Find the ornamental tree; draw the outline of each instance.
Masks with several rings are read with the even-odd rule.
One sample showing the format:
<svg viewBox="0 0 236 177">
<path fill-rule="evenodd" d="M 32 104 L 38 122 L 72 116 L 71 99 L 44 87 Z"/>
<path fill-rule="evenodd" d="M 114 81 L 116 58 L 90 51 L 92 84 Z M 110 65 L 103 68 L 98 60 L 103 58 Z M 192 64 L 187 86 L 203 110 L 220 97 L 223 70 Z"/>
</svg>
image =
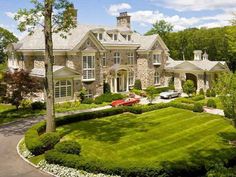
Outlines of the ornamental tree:
<svg viewBox="0 0 236 177">
<path fill-rule="evenodd" d="M 192 94 L 196 91 L 196 89 L 192 80 L 188 80 L 184 82 L 186 83 L 183 84 L 183 92 L 187 94 L 189 96 Z"/>
<path fill-rule="evenodd" d="M 221 101 L 222 105 L 224 106 L 224 110 L 225 116 L 231 118 L 236 119 L 236 74 L 230 73 L 223 73 L 225 74 L 221 74 L 221 75 L 217 80 L 214 87 L 215 87 L 216 92 Z"/>
<path fill-rule="evenodd" d="M 156 97 L 158 95 L 155 87 L 154 86 L 149 86 L 146 90 L 147 98 L 149 101 L 151 105 L 153 101 Z"/>
<path fill-rule="evenodd" d="M 76 23 L 74 20 L 76 13 L 74 9 L 73 4 L 67 0 L 46 0 L 42 1 L 36 0 L 30 0 L 34 7 L 30 9 L 19 9 L 14 19 L 19 21 L 18 29 L 21 31 L 25 31 L 28 30 L 29 34 L 33 34 L 35 28 L 40 27 L 44 33 L 45 47 L 45 57 L 44 61 L 45 65 L 45 72 L 44 87 L 46 95 L 46 132 L 50 132 L 55 131 L 55 117 L 54 96 L 53 73 L 53 63 L 54 59 L 53 54 L 53 46 L 52 33 L 60 33 L 60 37 L 66 38 L 66 34 L 69 34 L 70 29 L 76 27 Z"/>
<path fill-rule="evenodd" d="M 23 70 L 19 70 L 21 71 L 7 72 L 6 72 L 4 76 L 4 80 L 7 84 L 8 95 L 7 95 L 5 99 L 13 105 L 17 107 L 15 108 L 18 109 L 20 104 L 23 99 L 34 94 L 36 92 L 42 90 L 41 85 L 39 80 L 30 76 L 29 73 Z"/>
</svg>

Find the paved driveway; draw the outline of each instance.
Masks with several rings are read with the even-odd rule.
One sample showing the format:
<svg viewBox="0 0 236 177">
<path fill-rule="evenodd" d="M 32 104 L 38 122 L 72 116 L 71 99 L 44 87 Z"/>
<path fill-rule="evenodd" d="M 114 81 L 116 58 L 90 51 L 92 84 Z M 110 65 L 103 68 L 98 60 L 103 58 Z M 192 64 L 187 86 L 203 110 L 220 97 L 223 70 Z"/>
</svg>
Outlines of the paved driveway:
<svg viewBox="0 0 236 177">
<path fill-rule="evenodd" d="M 50 176 L 36 169 L 21 159 L 17 153 L 16 148 L 17 144 L 21 138 L 22 138 L 25 131 L 33 124 L 34 124 L 43 119 L 43 117 L 39 117 L 41 118 L 33 119 L 34 118 L 22 120 L 7 125 L 1 126 L 0 127 L 0 177 L 48 177 Z"/>
</svg>

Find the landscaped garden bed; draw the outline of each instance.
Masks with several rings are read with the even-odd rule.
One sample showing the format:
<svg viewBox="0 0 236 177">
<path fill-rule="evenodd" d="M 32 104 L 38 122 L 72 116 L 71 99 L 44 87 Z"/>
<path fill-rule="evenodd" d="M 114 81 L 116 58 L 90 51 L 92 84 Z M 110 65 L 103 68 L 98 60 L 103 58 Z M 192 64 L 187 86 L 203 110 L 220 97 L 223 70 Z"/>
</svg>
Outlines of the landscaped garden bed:
<svg viewBox="0 0 236 177">
<path fill-rule="evenodd" d="M 45 125 L 45 121 L 36 125 L 27 132 L 25 138 L 27 148 L 37 156 L 30 159 L 35 163 L 46 159 L 48 163 L 52 163 L 77 169 L 84 170 L 88 172 L 97 173 L 114 174 L 124 176 L 154 176 L 166 174 L 168 176 L 192 176 L 203 175 L 206 171 L 205 166 L 211 161 L 220 160 L 227 164 L 231 163 L 236 156 L 236 151 L 234 147 L 229 144 L 229 140 L 236 140 L 236 129 L 231 125 L 231 121 L 220 116 L 203 113 L 197 113 L 191 112 L 194 106 L 174 103 L 160 104 L 148 106 L 141 106 L 114 108 L 106 110 L 89 113 L 83 113 L 64 117 L 56 119 L 57 129 L 57 133 L 61 138 L 61 142 L 69 140 L 80 143 L 81 151 L 80 155 L 69 153 L 61 152 L 56 149 L 49 150 L 44 155 L 45 147 L 41 140 L 40 134 L 44 133 Z"/>
</svg>

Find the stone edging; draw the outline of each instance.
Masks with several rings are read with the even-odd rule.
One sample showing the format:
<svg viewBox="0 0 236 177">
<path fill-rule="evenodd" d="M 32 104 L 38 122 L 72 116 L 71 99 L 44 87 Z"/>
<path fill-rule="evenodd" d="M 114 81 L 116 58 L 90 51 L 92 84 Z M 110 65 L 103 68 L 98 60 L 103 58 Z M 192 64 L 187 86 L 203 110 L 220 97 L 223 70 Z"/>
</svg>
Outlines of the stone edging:
<svg viewBox="0 0 236 177">
<path fill-rule="evenodd" d="M 50 172 L 43 170 L 39 169 L 39 167 L 31 162 L 23 156 L 20 152 L 19 147 L 20 143 L 25 139 L 23 137 L 18 143 L 16 147 L 17 153 L 22 159 L 23 160 L 29 164 L 30 165 L 37 169 L 39 172 L 44 173 L 51 175 L 55 177 L 59 177 Z"/>
</svg>

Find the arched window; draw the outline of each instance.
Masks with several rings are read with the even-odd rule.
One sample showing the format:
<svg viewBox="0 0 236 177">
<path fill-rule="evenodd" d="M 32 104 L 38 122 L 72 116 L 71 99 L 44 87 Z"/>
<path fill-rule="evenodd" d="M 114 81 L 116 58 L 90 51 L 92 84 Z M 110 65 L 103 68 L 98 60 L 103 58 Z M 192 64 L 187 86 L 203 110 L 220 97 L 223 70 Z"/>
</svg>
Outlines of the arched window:
<svg viewBox="0 0 236 177">
<path fill-rule="evenodd" d="M 159 72 L 156 71 L 154 74 L 154 85 L 159 85 L 160 83 L 160 76 Z"/>
<path fill-rule="evenodd" d="M 70 97 L 72 96 L 72 82 L 69 80 L 61 80 L 56 82 L 54 87 L 55 91 L 55 98 Z"/>
</svg>

